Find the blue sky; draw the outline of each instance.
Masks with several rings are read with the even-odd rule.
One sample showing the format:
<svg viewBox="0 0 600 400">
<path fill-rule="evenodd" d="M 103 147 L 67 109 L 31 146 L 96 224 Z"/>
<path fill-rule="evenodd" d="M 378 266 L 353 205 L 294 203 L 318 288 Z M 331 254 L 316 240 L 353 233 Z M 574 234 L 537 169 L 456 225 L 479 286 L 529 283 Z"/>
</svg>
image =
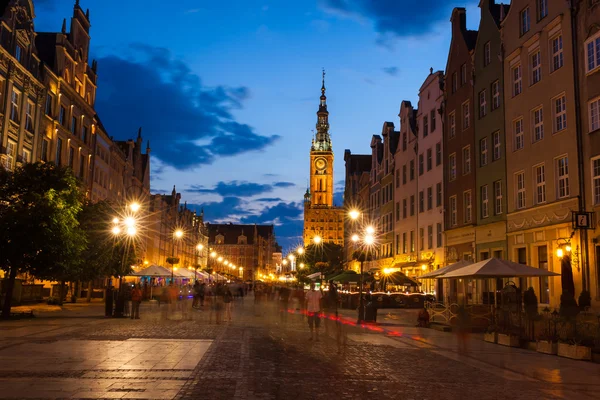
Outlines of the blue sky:
<svg viewBox="0 0 600 400">
<path fill-rule="evenodd" d="M 178 0 L 167 3 L 157 0 L 80 0 L 82 8 L 89 8 L 92 27 L 91 57 L 98 59 L 99 84 L 96 108 L 110 135 L 122 139 L 135 136 L 140 125 L 152 148 L 152 192 L 171 191 L 174 184 L 191 207 L 203 207 L 208 221 L 217 222 L 275 223 L 279 242 L 285 247 L 298 242 L 302 232 L 302 201 L 309 171 L 308 153 L 315 123 L 321 82 L 321 68 L 325 68 L 332 141 L 336 157 L 335 178 L 341 193 L 344 173 L 343 149 L 351 149 L 353 153 L 368 153 L 371 135 L 380 133 L 384 121 L 392 121 L 398 127 L 397 116 L 401 100 L 417 101 L 418 89 L 431 68 L 444 70 L 450 38 L 450 15 L 453 6 L 466 6 L 468 28 L 476 30 L 479 18 L 478 1 L 424 0 L 419 2 L 396 0 L 231 0 L 218 2 L 201 0 Z M 74 0 L 34 0 L 36 11 L 35 28 L 39 31 L 59 31 L 64 17 L 71 18 Z"/>
</svg>

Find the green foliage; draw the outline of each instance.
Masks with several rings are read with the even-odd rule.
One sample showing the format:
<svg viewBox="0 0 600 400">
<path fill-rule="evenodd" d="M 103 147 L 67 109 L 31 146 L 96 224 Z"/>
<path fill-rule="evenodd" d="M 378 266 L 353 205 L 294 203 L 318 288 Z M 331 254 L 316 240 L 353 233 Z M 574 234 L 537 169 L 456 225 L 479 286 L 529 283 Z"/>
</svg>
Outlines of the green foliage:
<svg viewBox="0 0 600 400">
<path fill-rule="evenodd" d="M 78 215 L 81 210 L 83 197 L 76 179 L 69 168 L 59 168 L 52 164 L 39 162 L 24 165 L 15 169 L 12 173 L 0 168 L 0 245 L 0 267 L 8 273 L 9 281 L 2 315 L 7 318 L 10 314 L 10 302 L 15 279 L 18 274 L 27 272 L 41 279 L 55 280 L 63 282 L 79 274 L 82 268 L 81 253 L 86 245 L 86 238 L 79 225 Z"/>
<path fill-rule="evenodd" d="M 574 297 L 570 292 L 566 291 L 561 294 L 560 301 L 560 310 L 559 312 L 560 316 L 568 320 L 574 319 L 579 314 L 580 310 Z"/>
<path fill-rule="evenodd" d="M 581 312 L 582 311 L 588 310 L 591 306 L 591 295 L 589 291 L 583 290 L 585 291 L 582 291 L 579 297 L 578 301 Z"/>
<path fill-rule="evenodd" d="M 313 267 L 320 262 L 328 263 L 330 268 L 334 270 L 341 269 L 343 256 L 343 246 L 337 245 L 333 243 L 324 243 L 319 245 L 310 245 L 306 247 L 304 255 L 302 257 L 303 262 L 309 267 Z"/>
</svg>

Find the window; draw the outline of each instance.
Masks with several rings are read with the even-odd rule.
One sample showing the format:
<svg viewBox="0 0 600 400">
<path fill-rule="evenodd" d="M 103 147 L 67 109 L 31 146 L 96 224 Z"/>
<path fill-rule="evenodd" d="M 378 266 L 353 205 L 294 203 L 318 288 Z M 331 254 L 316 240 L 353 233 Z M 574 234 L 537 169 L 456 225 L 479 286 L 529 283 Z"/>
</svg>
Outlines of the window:
<svg viewBox="0 0 600 400">
<path fill-rule="evenodd" d="M 87 143 L 88 137 L 88 126 L 86 126 L 84 125 L 82 129 L 82 139 L 84 143 Z"/>
<path fill-rule="evenodd" d="M 418 160 L 419 166 L 418 164 L 419 172 L 419 176 L 423 175 L 424 171 L 424 157 L 422 153 L 420 154 L 419 155 Z"/>
<path fill-rule="evenodd" d="M 484 44 L 484 66 L 486 66 L 490 64 L 491 62 L 491 44 L 489 41 Z"/>
<path fill-rule="evenodd" d="M 516 181 L 517 195 L 516 204 L 516 208 L 519 209 L 525 208 L 526 197 L 525 186 L 525 173 L 523 172 L 518 172 L 515 177 Z"/>
<path fill-rule="evenodd" d="M 424 192 L 422 191 L 420 191 L 418 195 L 419 207 L 419 213 L 423 213 L 424 211 Z"/>
<path fill-rule="evenodd" d="M 407 167 L 405 163 L 402 168 L 402 183 L 405 184 L 407 183 Z"/>
<path fill-rule="evenodd" d="M 536 142 L 544 138 L 543 119 L 543 110 L 541 106 L 533 111 L 532 120 L 533 124 L 533 141 Z"/>
<path fill-rule="evenodd" d="M 75 149 L 73 147 L 69 146 L 68 163 L 69 167 L 73 168 L 74 162 L 74 153 Z"/>
<path fill-rule="evenodd" d="M 449 200 L 450 206 L 450 226 L 456 226 L 457 224 L 457 200 L 456 196 L 451 196 Z"/>
<path fill-rule="evenodd" d="M 502 189 L 502 181 L 495 181 L 494 184 L 495 207 L 495 215 L 499 215 L 503 213 L 502 198 L 503 198 Z"/>
<path fill-rule="evenodd" d="M 432 187 L 428 187 L 427 190 L 427 209 L 430 210 L 432 209 L 433 205 L 433 197 L 432 199 L 433 193 L 433 188 Z"/>
<path fill-rule="evenodd" d="M 436 127 L 436 110 L 434 109 L 430 111 L 430 131 L 433 132 L 435 131 Z"/>
<path fill-rule="evenodd" d="M 566 156 L 558 158 L 557 162 L 558 192 L 558 198 L 564 198 L 569 196 L 570 194 L 568 171 L 568 158 Z"/>
<path fill-rule="evenodd" d="M 585 50 L 586 70 L 588 73 L 600 68 L 600 33 L 598 33 L 589 39 L 585 43 Z"/>
<path fill-rule="evenodd" d="M 79 161 L 79 177 L 84 178 L 85 166 L 85 158 L 83 154 L 80 154 Z"/>
<path fill-rule="evenodd" d="M 441 143 L 436 143 L 436 166 L 442 165 L 441 164 L 442 160 Z"/>
<path fill-rule="evenodd" d="M 67 122 L 65 121 L 66 115 L 66 110 L 64 106 L 62 104 L 60 107 L 59 120 L 59 124 L 63 125 Z"/>
<path fill-rule="evenodd" d="M 34 104 L 32 101 L 28 100 L 27 102 L 26 109 L 26 118 L 25 129 L 30 132 L 33 132 L 34 128 L 33 120 Z"/>
<path fill-rule="evenodd" d="M 463 192 L 463 219 L 464 223 L 470 223 L 472 220 L 472 204 L 471 191 L 467 191 Z"/>
<path fill-rule="evenodd" d="M 17 147 L 17 143 L 9 139 L 7 142 L 6 153 L 6 161 L 4 165 L 5 168 L 9 170 L 13 170 L 15 166 L 15 162 Z"/>
<path fill-rule="evenodd" d="M 16 58 L 18 62 L 22 62 L 23 49 L 18 43 L 15 48 L 15 58 Z"/>
<path fill-rule="evenodd" d="M 74 116 L 72 116 L 71 127 L 71 132 L 72 134 L 76 134 L 77 128 L 77 118 Z"/>
<path fill-rule="evenodd" d="M 530 12 L 529 7 L 528 7 L 521 11 L 520 16 L 520 34 L 523 35 L 529 31 L 530 29 Z"/>
<path fill-rule="evenodd" d="M 492 160 L 495 161 L 500 159 L 501 157 L 501 140 L 500 133 L 501 132 L 497 131 L 492 134 L 493 142 L 493 151 Z"/>
<path fill-rule="evenodd" d="M 410 216 L 414 216 L 415 214 L 415 197 L 416 196 L 412 195 L 410 197 Z"/>
<path fill-rule="evenodd" d="M 546 202 L 546 187 L 545 172 L 545 168 L 544 164 L 534 166 L 534 173 L 536 185 L 536 193 L 535 200 L 536 204 L 541 204 Z"/>
<path fill-rule="evenodd" d="M 436 207 L 440 207 L 442 204 L 442 183 L 440 182 L 436 184 Z"/>
<path fill-rule="evenodd" d="M 463 175 L 469 174 L 471 171 L 471 161 L 470 146 L 466 146 L 468 147 L 463 148 L 463 163 L 462 167 L 463 171 Z"/>
<path fill-rule="evenodd" d="M 396 169 L 395 174 L 395 187 L 398 188 L 400 187 L 400 170 L 398 169 Z"/>
<path fill-rule="evenodd" d="M 448 121 L 449 127 L 449 138 L 455 138 L 456 128 L 455 113 L 454 111 L 450 113 L 448 119 L 450 120 Z"/>
<path fill-rule="evenodd" d="M 456 178 L 456 155 L 457 154 L 453 153 L 449 155 L 449 181 L 454 181 Z"/>
<path fill-rule="evenodd" d="M 43 139 L 41 145 L 41 150 L 40 159 L 45 162 L 49 161 L 48 160 L 48 154 L 49 142 L 47 139 Z"/>
<path fill-rule="evenodd" d="M 515 141 L 514 140 L 515 146 L 515 151 L 518 150 L 523 149 L 524 145 L 524 143 L 523 118 L 519 118 L 513 122 L 513 129 Z"/>
<path fill-rule="evenodd" d="M 424 228 L 421 227 L 419 230 L 419 241 L 420 247 L 419 245 L 420 251 L 422 251 L 424 250 L 425 241 L 424 234 Z"/>
<path fill-rule="evenodd" d="M 530 58 L 531 62 L 531 85 L 533 85 L 537 83 L 541 80 L 542 75 L 541 64 L 541 54 L 539 48 L 537 51 L 532 54 Z"/>
<path fill-rule="evenodd" d="M 442 225 L 441 223 L 437 223 L 436 226 L 436 237 L 437 235 L 436 242 L 436 247 L 438 248 L 442 247 Z"/>
<path fill-rule="evenodd" d="M 466 63 L 465 63 L 461 65 L 461 86 L 465 85 L 467 82 L 467 67 Z"/>
<path fill-rule="evenodd" d="M 432 150 L 430 147 L 426 152 L 426 163 L 427 171 L 430 171 L 432 168 Z"/>
<path fill-rule="evenodd" d="M 27 163 L 31 162 L 31 151 L 27 149 L 23 148 L 22 151 L 22 161 L 23 163 Z"/>
<path fill-rule="evenodd" d="M 592 101 L 588 104 L 589 127 L 589 131 L 590 133 L 596 130 L 600 129 L 600 98 Z"/>
<path fill-rule="evenodd" d="M 488 151 L 487 138 L 484 138 L 480 140 L 480 166 L 484 166 L 488 164 Z"/>
<path fill-rule="evenodd" d="M 414 160 L 410 160 L 410 169 L 409 173 L 410 181 L 413 181 L 415 177 L 415 164 Z"/>
<path fill-rule="evenodd" d="M 407 198 L 403 199 L 403 212 L 402 210 L 403 219 L 406 219 L 407 217 Z"/>
<path fill-rule="evenodd" d="M 462 126 L 463 130 L 468 129 L 470 125 L 470 110 L 469 103 L 468 101 L 462 104 Z"/>
<path fill-rule="evenodd" d="M 19 109 L 21 93 L 16 90 L 13 87 L 11 98 L 11 102 L 10 119 L 15 122 L 19 124 Z"/>
<path fill-rule="evenodd" d="M 488 189 L 488 185 L 485 185 L 481 187 L 481 218 L 485 218 L 489 217 L 489 202 Z"/>
<path fill-rule="evenodd" d="M 492 110 L 494 110 L 500 107 L 500 88 L 499 81 L 494 81 L 496 82 L 493 82 L 491 87 L 492 93 Z"/>
<path fill-rule="evenodd" d="M 512 68 L 512 73 L 513 93 L 513 97 L 519 95 L 522 91 L 522 81 L 521 70 L 521 66 L 520 64 L 515 67 Z"/>
<path fill-rule="evenodd" d="M 414 231 L 411 231 L 410 234 L 410 251 L 413 252 L 415 251 L 415 242 Z"/>
<path fill-rule="evenodd" d="M 428 241 L 427 239 L 428 244 L 427 248 L 430 249 L 434 248 L 433 247 L 433 226 L 431 225 L 430 224 L 427 228 L 427 233 Z"/>
<path fill-rule="evenodd" d="M 553 72 L 559 69 L 563 66 L 564 62 L 563 57 L 563 44 L 562 35 L 559 35 L 552 39 L 551 40 L 551 46 L 552 58 L 551 71 Z"/>
<path fill-rule="evenodd" d="M 561 95 L 553 100 L 554 104 L 554 132 L 558 132 L 564 130 L 567 126 L 566 103 L 566 99 L 565 95 Z"/>
<path fill-rule="evenodd" d="M 57 144 L 55 161 L 57 166 L 61 166 L 62 164 L 62 139 L 59 137 L 57 140 Z"/>
<path fill-rule="evenodd" d="M 600 204 L 600 157 L 592 159 L 592 189 L 593 201 L 594 205 Z"/>
<path fill-rule="evenodd" d="M 53 115 L 52 114 L 52 104 L 53 100 L 52 96 L 53 95 L 47 94 L 46 98 L 45 109 L 45 114 L 49 116 Z"/>
<path fill-rule="evenodd" d="M 540 303 L 545 304 L 550 303 L 550 296 L 549 277 L 545 276 L 539 278 Z M 538 268 L 544 270 L 548 270 L 548 254 L 547 245 L 537 247 L 538 253 Z"/>
<path fill-rule="evenodd" d="M 424 116 L 423 119 L 423 137 L 427 137 L 429 133 L 428 128 L 429 130 L 428 120 L 428 116 Z"/>
<path fill-rule="evenodd" d="M 403 246 L 402 244 L 403 253 L 406 254 L 408 250 L 407 247 L 407 235 L 405 231 L 403 234 Z"/>
<path fill-rule="evenodd" d="M 487 109 L 486 92 L 487 91 L 483 90 L 479 93 L 479 118 L 480 118 L 484 117 L 487 113 Z"/>
<path fill-rule="evenodd" d="M 537 14 L 538 20 L 540 20 L 547 16 L 548 12 L 548 7 L 547 0 L 537 0 Z"/>
<path fill-rule="evenodd" d="M 455 71 L 452 75 L 452 93 L 454 93 L 456 92 L 458 88 L 458 83 L 457 74 Z"/>
</svg>

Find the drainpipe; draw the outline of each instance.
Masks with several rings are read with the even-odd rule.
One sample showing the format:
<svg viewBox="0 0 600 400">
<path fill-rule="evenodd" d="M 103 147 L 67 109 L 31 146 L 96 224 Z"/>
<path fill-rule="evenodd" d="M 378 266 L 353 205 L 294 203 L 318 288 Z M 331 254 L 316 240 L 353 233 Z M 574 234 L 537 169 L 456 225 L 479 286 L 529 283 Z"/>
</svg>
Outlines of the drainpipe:
<svg viewBox="0 0 600 400">
<path fill-rule="evenodd" d="M 572 46 L 573 71 L 574 75 L 575 112 L 576 122 L 577 161 L 579 185 L 579 212 L 586 212 L 586 207 L 585 177 L 584 172 L 585 164 L 583 150 L 583 136 L 580 103 L 579 61 L 578 52 L 577 17 L 579 2 L 578 0 L 569 0 L 569 4 L 571 20 Z M 588 257 L 589 252 L 588 247 L 588 237 L 586 229 L 579 229 L 580 241 L 582 248 L 581 254 L 582 274 L 582 284 L 583 290 L 590 290 L 590 277 Z M 597 290 L 597 297 L 600 292 Z M 600 283 L 597 277 L 597 283 Z"/>
</svg>

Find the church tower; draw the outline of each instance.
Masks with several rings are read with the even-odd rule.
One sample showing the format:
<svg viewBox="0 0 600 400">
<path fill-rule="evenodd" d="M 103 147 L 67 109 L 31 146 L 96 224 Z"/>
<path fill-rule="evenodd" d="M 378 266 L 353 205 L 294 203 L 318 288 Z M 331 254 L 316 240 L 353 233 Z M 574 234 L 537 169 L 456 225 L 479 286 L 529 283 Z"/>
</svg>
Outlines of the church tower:
<svg viewBox="0 0 600 400">
<path fill-rule="evenodd" d="M 317 113 L 316 134 L 313 138 L 310 151 L 310 175 L 309 186 L 304 197 L 304 246 L 315 244 L 315 237 L 322 239 L 318 243 L 333 243 L 343 246 L 343 228 L 344 216 L 342 208 L 335 207 L 333 203 L 334 179 L 333 173 L 334 157 L 329 130 L 329 126 L 325 82 L 325 71 L 323 71 L 320 101 Z"/>
<path fill-rule="evenodd" d="M 329 207 L 333 207 L 333 168 L 334 158 L 329 131 L 328 113 L 325 93 L 326 91 L 324 80 L 325 76 L 325 71 L 323 71 L 323 76 L 319 108 L 317 112 L 316 136 L 313 140 L 310 153 L 310 183 L 311 203 L 314 208 L 320 206 Z"/>
</svg>

